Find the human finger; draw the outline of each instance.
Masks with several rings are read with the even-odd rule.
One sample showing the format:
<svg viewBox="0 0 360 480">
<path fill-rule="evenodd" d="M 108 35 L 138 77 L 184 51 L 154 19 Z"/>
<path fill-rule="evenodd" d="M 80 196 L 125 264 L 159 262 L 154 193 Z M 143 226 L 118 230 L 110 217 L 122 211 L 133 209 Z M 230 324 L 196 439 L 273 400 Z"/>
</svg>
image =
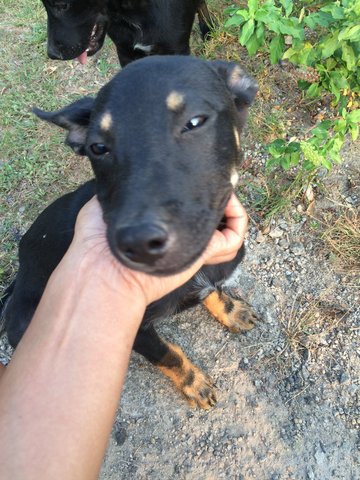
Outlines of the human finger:
<svg viewBox="0 0 360 480">
<path fill-rule="evenodd" d="M 205 264 L 211 264 L 220 263 L 232 260 L 236 255 L 242 244 L 247 230 L 248 222 L 248 217 L 244 208 L 235 195 L 236 194 L 232 194 L 224 212 L 226 219 L 226 226 L 222 231 L 216 230 L 213 235 L 205 252 Z"/>
</svg>

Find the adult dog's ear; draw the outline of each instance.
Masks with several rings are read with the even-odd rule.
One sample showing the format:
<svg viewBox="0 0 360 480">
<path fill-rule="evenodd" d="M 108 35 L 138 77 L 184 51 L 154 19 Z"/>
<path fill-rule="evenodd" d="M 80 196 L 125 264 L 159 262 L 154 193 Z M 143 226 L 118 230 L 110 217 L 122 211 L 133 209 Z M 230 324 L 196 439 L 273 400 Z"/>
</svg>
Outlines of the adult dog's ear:
<svg viewBox="0 0 360 480">
<path fill-rule="evenodd" d="M 61 127 L 69 131 L 68 132 L 65 142 L 68 145 L 73 149 L 76 154 L 81 155 L 85 155 L 85 144 L 88 126 L 93 105 L 94 99 L 90 97 L 85 97 L 56 112 L 49 112 L 43 111 L 37 108 L 33 108 L 33 113 L 43 120 Z"/>
<path fill-rule="evenodd" d="M 235 104 L 239 114 L 240 127 L 242 128 L 246 121 L 249 106 L 251 105 L 256 95 L 258 88 L 257 82 L 253 79 L 236 63 L 223 61 L 211 61 L 212 66 L 224 80 L 232 95 Z"/>
</svg>

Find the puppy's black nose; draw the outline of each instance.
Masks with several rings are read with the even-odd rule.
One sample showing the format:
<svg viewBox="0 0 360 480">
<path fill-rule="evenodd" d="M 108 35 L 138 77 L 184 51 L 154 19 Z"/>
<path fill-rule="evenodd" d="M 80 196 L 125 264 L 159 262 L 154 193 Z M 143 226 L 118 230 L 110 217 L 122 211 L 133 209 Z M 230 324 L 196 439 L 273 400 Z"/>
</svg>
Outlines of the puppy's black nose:
<svg viewBox="0 0 360 480">
<path fill-rule="evenodd" d="M 164 226 L 152 223 L 146 223 L 138 225 L 119 228 L 116 233 L 116 244 L 120 253 L 127 257 L 131 261 L 138 263 L 152 264 L 157 260 L 164 256 L 167 251 L 169 242 L 169 235 Z"/>
</svg>

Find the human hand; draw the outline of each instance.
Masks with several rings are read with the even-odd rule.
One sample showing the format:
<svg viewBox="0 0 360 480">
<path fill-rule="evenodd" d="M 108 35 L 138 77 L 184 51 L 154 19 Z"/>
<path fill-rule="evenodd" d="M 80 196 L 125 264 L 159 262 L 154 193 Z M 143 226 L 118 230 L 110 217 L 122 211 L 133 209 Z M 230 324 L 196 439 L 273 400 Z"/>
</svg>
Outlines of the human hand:
<svg viewBox="0 0 360 480">
<path fill-rule="evenodd" d="M 96 273 L 97 277 L 103 279 L 111 288 L 120 290 L 123 295 L 128 289 L 128 294 L 137 299 L 143 297 L 146 305 L 157 300 L 186 282 L 205 264 L 215 264 L 230 261 L 235 257 L 243 242 L 248 223 L 248 218 L 244 208 L 233 192 L 223 214 L 226 218 L 226 226 L 222 231 L 216 230 L 203 254 L 189 267 L 184 271 L 171 276 L 159 277 L 132 270 L 120 263 L 112 254 L 106 241 L 106 227 L 103 221 L 101 207 L 95 196 L 81 209 L 76 223 L 74 239 L 70 250 L 78 256 L 82 255 L 86 262 L 91 265 L 91 270 Z"/>
</svg>

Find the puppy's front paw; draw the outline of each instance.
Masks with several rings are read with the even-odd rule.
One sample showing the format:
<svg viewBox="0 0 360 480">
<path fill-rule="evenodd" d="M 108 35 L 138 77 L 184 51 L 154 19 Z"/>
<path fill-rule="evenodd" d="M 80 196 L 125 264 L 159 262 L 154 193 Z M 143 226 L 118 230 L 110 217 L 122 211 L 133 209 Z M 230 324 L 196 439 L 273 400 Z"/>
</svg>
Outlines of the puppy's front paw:
<svg viewBox="0 0 360 480">
<path fill-rule="evenodd" d="M 237 333 L 249 330 L 254 327 L 258 320 L 256 315 L 250 306 L 246 302 L 241 299 L 233 298 L 223 292 L 215 291 L 205 298 L 203 302 L 205 306 L 209 311 L 218 321 L 232 332 Z"/>
<path fill-rule="evenodd" d="M 187 400 L 192 407 L 199 407 L 204 409 L 208 409 L 216 404 L 216 398 L 215 389 L 212 380 L 199 369 L 193 366 L 193 367 L 187 374 L 180 388 Z"/>
<path fill-rule="evenodd" d="M 210 378 L 206 375 L 188 359 L 179 346 L 173 344 L 167 343 L 168 351 L 158 366 L 162 373 L 171 379 L 176 386 L 184 395 L 192 407 L 199 407 L 204 409 L 208 409 L 216 403 L 215 389 Z"/>
</svg>

